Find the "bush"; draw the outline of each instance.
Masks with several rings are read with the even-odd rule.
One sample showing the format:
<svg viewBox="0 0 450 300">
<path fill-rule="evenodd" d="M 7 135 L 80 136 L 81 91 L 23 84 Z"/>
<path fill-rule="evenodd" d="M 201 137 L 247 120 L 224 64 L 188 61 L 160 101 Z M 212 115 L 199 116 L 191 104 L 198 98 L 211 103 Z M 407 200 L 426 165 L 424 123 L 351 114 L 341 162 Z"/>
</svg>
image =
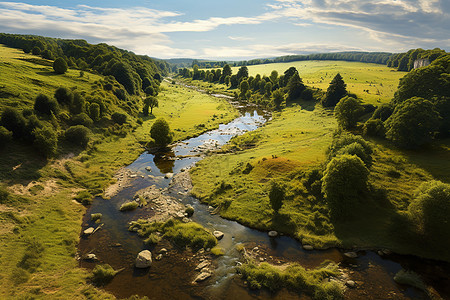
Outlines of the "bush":
<svg viewBox="0 0 450 300">
<path fill-rule="evenodd" d="M 59 107 L 58 103 L 55 99 L 51 99 L 47 96 L 42 94 L 40 94 L 35 98 L 34 109 L 35 111 L 42 114 L 47 115 L 51 115 L 49 114 L 54 113 L 56 115 L 59 109 Z"/>
<path fill-rule="evenodd" d="M 89 115 L 92 120 L 96 122 L 98 122 L 100 119 L 100 105 L 97 103 L 91 103 L 89 106 Z"/>
<path fill-rule="evenodd" d="M 74 98 L 74 96 L 72 92 L 68 89 L 64 87 L 59 87 L 55 92 L 54 96 L 60 105 L 64 105 L 69 106 L 71 105 Z"/>
<path fill-rule="evenodd" d="M 155 245 L 159 243 L 160 242 L 162 238 L 156 233 L 151 233 L 144 241 L 145 244 L 151 246 L 151 245 Z"/>
<path fill-rule="evenodd" d="M 24 134 L 24 129 L 26 121 L 26 120 L 15 108 L 11 108 L 7 107 L 2 113 L 0 123 L 1 127 L 2 126 L 13 133 L 14 138 L 19 138 L 23 136 Z"/>
<path fill-rule="evenodd" d="M 361 144 L 357 142 L 344 146 L 336 153 L 336 156 L 347 154 L 350 155 L 355 155 L 357 156 L 364 162 L 365 166 L 369 168 L 372 164 L 372 158 L 370 154 L 367 154 L 365 150 Z"/>
<path fill-rule="evenodd" d="M 160 118 L 155 121 L 152 126 L 150 132 L 151 137 L 154 139 L 156 145 L 161 146 L 166 146 L 172 142 L 172 133 L 171 133 L 169 125 L 164 119 Z"/>
<path fill-rule="evenodd" d="M 392 115 L 394 108 L 392 104 L 390 103 L 386 104 L 383 104 L 377 108 L 374 112 L 372 116 L 372 119 L 379 119 L 384 122 L 385 121 Z"/>
<path fill-rule="evenodd" d="M 339 218 L 344 218 L 351 215 L 360 198 L 367 190 L 367 181 L 369 173 L 362 160 L 355 155 L 349 155 L 345 154 L 333 158 L 327 165 L 322 181 L 322 191 L 324 194 L 331 212 L 334 217 Z"/>
<path fill-rule="evenodd" d="M 54 61 L 53 66 L 54 71 L 58 74 L 63 74 L 68 70 L 68 66 L 66 61 L 63 58 L 59 57 Z"/>
<path fill-rule="evenodd" d="M 33 130 L 33 134 L 35 138 L 34 145 L 40 153 L 47 157 L 50 157 L 56 154 L 58 141 L 58 137 L 56 132 L 49 126 L 45 126 L 47 127 L 37 128 Z"/>
<path fill-rule="evenodd" d="M 194 213 L 195 212 L 194 208 L 190 205 L 188 205 L 185 210 L 185 213 L 189 216 L 187 217 L 191 217 Z"/>
<path fill-rule="evenodd" d="M 371 145 L 365 140 L 362 137 L 347 133 L 338 132 L 333 138 L 332 143 L 327 150 L 328 161 L 337 155 L 341 148 L 343 148 L 354 143 L 360 144 L 364 150 L 365 157 L 371 157 L 373 150 Z"/>
<path fill-rule="evenodd" d="M 379 137 L 385 137 L 385 130 L 383 122 L 379 119 L 369 119 L 364 123 L 363 130 L 363 134 L 368 136 Z"/>
<path fill-rule="evenodd" d="M 131 211 L 136 209 L 139 205 L 136 201 L 131 201 L 133 202 L 127 202 L 121 205 L 120 207 L 120 211 Z"/>
<path fill-rule="evenodd" d="M 92 204 L 93 198 L 94 198 L 92 194 L 89 192 L 85 190 L 84 191 L 77 192 L 79 193 L 75 196 L 75 200 L 83 204 L 84 205 L 88 205 Z"/>
<path fill-rule="evenodd" d="M 434 240 L 439 241 L 444 237 L 450 236 L 450 224 L 449 220 L 450 210 L 450 185 L 439 181 L 431 181 L 421 184 L 415 193 L 415 197 L 408 207 L 409 216 L 419 228 L 424 235 Z"/>
<path fill-rule="evenodd" d="M 0 126 L 0 148 L 3 147 L 12 140 L 12 135 L 13 133 L 4 127 L 2 126 Z"/>
<path fill-rule="evenodd" d="M 93 120 L 85 113 L 81 113 L 72 117 L 71 122 L 72 125 L 82 125 L 86 127 L 91 127 L 93 124 Z"/>
<path fill-rule="evenodd" d="M 65 136 L 66 140 L 67 140 L 73 144 L 80 146 L 84 148 L 88 145 L 90 138 L 90 130 L 84 126 L 82 125 L 75 125 L 77 126 L 72 126 L 67 129 L 65 133 Z"/>
<path fill-rule="evenodd" d="M 93 213 L 95 214 L 91 214 L 91 221 L 96 222 L 96 221 L 101 219 L 102 218 L 102 214 L 100 213 Z"/>
<path fill-rule="evenodd" d="M 111 119 L 114 120 L 112 121 L 120 125 L 126 123 L 127 119 L 127 115 L 120 113 L 116 112 L 111 115 Z"/>
<path fill-rule="evenodd" d="M 335 108 L 335 115 L 339 125 L 346 129 L 354 128 L 356 125 L 358 120 L 364 112 L 364 108 L 357 99 L 350 97 L 346 96 L 340 100 L 337 104 Z"/>
<path fill-rule="evenodd" d="M 118 272 L 113 269 L 109 264 L 104 264 L 100 265 L 96 265 L 92 272 L 93 272 L 92 279 L 93 283 L 98 286 L 102 286 L 110 282 Z"/>
</svg>

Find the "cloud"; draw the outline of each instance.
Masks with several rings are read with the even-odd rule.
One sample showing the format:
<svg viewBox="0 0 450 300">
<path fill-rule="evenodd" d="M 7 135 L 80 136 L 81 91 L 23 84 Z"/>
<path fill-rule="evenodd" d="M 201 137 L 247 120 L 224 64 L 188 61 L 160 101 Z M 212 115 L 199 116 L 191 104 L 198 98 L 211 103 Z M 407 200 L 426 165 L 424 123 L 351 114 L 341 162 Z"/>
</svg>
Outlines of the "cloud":
<svg viewBox="0 0 450 300">
<path fill-rule="evenodd" d="M 229 39 L 237 41 L 250 41 L 256 39 L 251 37 L 237 36 L 228 36 Z"/>
</svg>

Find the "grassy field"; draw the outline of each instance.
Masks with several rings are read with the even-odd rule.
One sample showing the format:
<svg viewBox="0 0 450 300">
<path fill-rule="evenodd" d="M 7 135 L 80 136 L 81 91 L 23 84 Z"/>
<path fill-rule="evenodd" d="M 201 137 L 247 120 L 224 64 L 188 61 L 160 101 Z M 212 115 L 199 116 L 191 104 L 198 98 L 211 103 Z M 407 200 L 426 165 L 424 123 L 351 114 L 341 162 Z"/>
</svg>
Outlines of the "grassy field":
<svg viewBox="0 0 450 300">
<path fill-rule="evenodd" d="M 389 248 L 399 252 L 450 261 L 448 251 L 427 246 L 408 234 L 412 227 L 404 228 L 401 221 L 417 187 L 423 182 L 434 179 L 450 182 L 449 172 L 444 171 L 450 169 L 450 140 L 445 140 L 422 151 L 406 151 L 398 149 L 387 142 L 378 140 L 371 141 L 375 150 L 373 157 L 374 161 L 370 170 L 369 183 L 376 189 L 386 189 L 386 196 L 379 199 L 373 195 L 358 209 L 357 216 L 365 216 L 338 222 L 329 219 L 325 201 L 312 196 L 305 184 L 308 172 L 315 168 L 321 168 L 325 162 L 325 151 L 331 141 L 336 124 L 332 113 L 318 106 L 312 111 L 310 106 L 305 105 L 303 110 L 298 106 L 289 107 L 274 116 L 264 127 L 235 139 L 227 147 L 232 152 L 203 159 L 191 172 L 194 184 L 194 194 L 204 201 L 220 208 L 221 215 L 252 227 L 264 230 L 277 230 L 298 238 L 305 244 L 314 245 L 317 249 L 333 246 L 372 248 Z M 271 208 L 268 195 L 272 179 L 282 181 L 286 188 L 286 197 L 278 214 Z"/>
<path fill-rule="evenodd" d="M 342 76 L 347 85 L 347 90 L 364 100 L 365 103 L 377 104 L 387 102 L 392 98 L 397 88 L 399 81 L 407 72 L 400 72 L 383 65 L 356 62 L 334 61 L 299 61 L 295 62 L 267 64 L 261 65 L 248 66 L 250 76 L 254 76 L 257 74 L 269 76 L 274 69 L 281 75 L 290 67 L 296 67 L 301 77 L 306 85 L 326 90 L 333 77 L 339 72 Z M 237 73 L 239 67 L 232 67 L 233 74 Z M 363 92 L 367 90 L 370 92 Z"/>
<path fill-rule="evenodd" d="M 6 185 L 10 195 L 7 201 L 1 201 L 0 210 L 0 299 L 23 298 L 85 299 L 87 296 L 100 299 L 110 297 L 86 284 L 88 275 L 86 271 L 79 268 L 75 256 L 81 228 L 81 219 L 86 209 L 73 199 L 77 192 L 86 189 L 100 193 L 110 182 L 112 176 L 117 169 L 132 162 L 143 150 L 141 143 L 150 140 L 149 130 L 155 119 L 159 117 L 166 118 L 175 134 L 175 139 L 183 139 L 215 127 L 220 123 L 229 121 L 235 117 L 236 113 L 226 101 L 218 99 L 183 88 L 163 83 L 159 97 L 160 107 L 154 109 L 154 115 L 145 119 L 142 126 L 135 126 L 135 120 L 131 120 L 133 129 L 123 137 L 113 135 L 106 137 L 94 129 L 93 143 L 86 150 L 66 149 L 58 157 L 48 161 L 43 159 L 31 147 L 18 142 L 12 142 L 0 151 L 0 182 Z M 75 87 L 79 90 L 89 91 L 96 86 L 93 82 L 103 77 L 85 72 L 84 77 L 79 77 L 79 71 L 71 70 L 66 75 L 55 75 L 51 70 L 50 62 L 14 49 L 0 47 L 0 77 L 1 81 L 0 94 L 0 111 L 7 106 L 14 106 L 20 109 L 32 108 L 33 99 L 39 92 L 52 96 L 58 86 Z"/>
</svg>

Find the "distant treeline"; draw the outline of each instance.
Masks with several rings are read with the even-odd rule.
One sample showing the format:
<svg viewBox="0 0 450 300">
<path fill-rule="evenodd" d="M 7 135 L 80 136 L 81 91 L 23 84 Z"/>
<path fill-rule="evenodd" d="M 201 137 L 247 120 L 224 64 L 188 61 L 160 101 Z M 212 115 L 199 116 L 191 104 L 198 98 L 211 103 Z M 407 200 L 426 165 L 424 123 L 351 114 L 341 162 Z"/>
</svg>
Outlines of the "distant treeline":
<svg viewBox="0 0 450 300">
<path fill-rule="evenodd" d="M 156 88 L 159 86 L 162 75 L 166 75 L 170 70 L 169 65 L 165 61 L 155 60 L 147 56 L 136 55 L 132 52 L 120 49 L 103 43 L 96 45 L 89 44 L 84 40 L 67 40 L 44 37 L 32 35 L 24 35 L 0 33 L 0 43 L 15 48 L 21 49 L 26 53 L 31 53 L 46 59 L 55 59 L 62 56 L 67 62 L 69 67 L 82 70 L 89 70 L 106 76 L 111 75 L 120 83 L 121 83 L 130 95 L 138 94 L 150 85 Z"/>
<path fill-rule="evenodd" d="M 386 63 L 388 67 L 397 68 L 398 71 L 410 71 L 414 69 L 414 65 L 415 61 L 421 59 L 426 60 L 425 64 L 429 64 L 435 60 L 448 54 L 443 50 L 437 48 L 430 50 L 425 50 L 420 48 L 418 49 L 412 49 L 405 53 L 393 54 Z"/>
</svg>

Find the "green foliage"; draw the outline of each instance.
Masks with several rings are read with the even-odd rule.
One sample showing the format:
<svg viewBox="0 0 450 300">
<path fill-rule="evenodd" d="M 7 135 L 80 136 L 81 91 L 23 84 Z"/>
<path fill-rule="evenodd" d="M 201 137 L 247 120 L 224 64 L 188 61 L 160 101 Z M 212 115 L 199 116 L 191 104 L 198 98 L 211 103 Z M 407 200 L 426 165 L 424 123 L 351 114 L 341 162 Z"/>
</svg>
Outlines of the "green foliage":
<svg viewBox="0 0 450 300">
<path fill-rule="evenodd" d="M 374 112 L 372 116 L 372 119 L 379 119 L 384 122 L 385 121 L 391 116 L 394 110 L 394 105 L 391 103 L 387 103 L 379 106 Z"/>
<path fill-rule="evenodd" d="M 95 222 L 96 221 L 101 219 L 102 218 L 102 214 L 100 213 L 93 213 L 95 214 L 91 214 L 91 221 Z"/>
<path fill-rule="evenodd" d="M 127 115 L 122 113 L 121 113 L 116 112 L 111 115 L 111 119 L 116 123 L 120 125 L 126 123 L 127 119 Z"/>
<path fill-rule="evenodd" d="M 355 208 L 361 198 L 364 198 L 364 195 L 367 190 L 367 182 L 369 172 L 360 158 L 355 155 L 344 154 L 336 157 L 331 160 L 326 167 L 322 181 L 322 191 L 324 194 L 331 212 L 333 216 L 339 219 L 342 219 L 353 214 Z"/>
<path fill-rule="evenodd" d="M 73 93 L 68 89 L 64 87 L 59 87 L 55 92 L 54 96 L 55 98 L 61 106 L 66 106 L 70 107 L 72 104 L 74 97 Z"/>
<path fill-rule="evenodd" d="M 149 96 L 151 97 L 147 97 L 144 101 L 144 106 L 143 113 L 146 117 L 148 114 L 148 108 L 150 108 L 150 114 L 153 114 L 153 108 L 159 106 L 159 102 L 157 98 L 155 97 Z"/>
<path fill-rule="evenodd" d="M 396 106 L 394 112 L 385 123 L 386 129 L 386 137 L 398 145 L 405 148 L 415 148 L 431 141 L 440 124 L 440 116 L 435 110 L 433 105 L 430 101 L 417 97 L 413 97 Z"/>
<path fill-rule="evenodd" d="M 369 119 L 364 123 L 363 130 L 363 134 L 368 136 L 377 137 L 385 137 L 385 132 L 384 123 L 379 119 Z"/>
<path fill-rule="evenodd" d="M 0 126 L 0 148 L 4 147 L 4 146 L 12 140 L 12 137 L 13 133 L 4 127 L 2 126 Z"/>
<path fill-rule="evenodd" d="M 189 216 L 187 217 L 191 217 L 194 213 L 195 212 L 194 208 L 190 205 L 188 205 L 185 210 L 185 213 Z"/>
<path fill-rule="evenodd" d="M 443 237 L 450 236 L 450 224 L 449 220 L 450 210 L 450 185 L 439 181 L 430 181 L 421 184 L 415 194 L 415 197 L 408 208 L 409 217 L 419 228 L 425 236 L 430 238 L 433 240 L 438 241 Z"/>
<path fill-rule="evenodd" d="M 354 143 L 344 146 L 341 148 L 339 150 L 336 154 L 336 156 L 348 154 L 349 155 L 355 155 L 361 159 L 364 163 L 367 168 L 369 168 L 372 164 L 372 158 L 370 154 L 366 152 L 366 151 L 363 146 L 359 143 L 358 142 L 354 142 Z"/>
<path fill-rule="evenodd" d="M 113 269 L 109 264 L 103 264 L 99 265 L 96 265 L 93 270 L 92 273 L 92 279 L 93 283 L 97 286 L 102 286 L 107 284 L 112 281 L 114 277 L 118 272 Z"/>
<path fill-rule="evenodd" d="M 75 195 L 75 200 L 84 205 L 88 205 L 92 204 L 92 202 L 94 198 L 92 194 L 88 191 L 87 190 L 83 190 L 83 191 L 78 192 L 76 196 Z"/>
<path fill-rule="evenodd" d="M 54 99 L 50 99 L 48 96 L 40 94 L 35 98 L 34 109 L 35 111 L 44 115 L 49 115 L 52 113 L 57 114 L 59 109 L 59 107 L 58 102 Z"/>
<path fill-rule="evenodd" d="M 52 127 L 46 126 L 41 128 L 37 128 L 33 130 L 33 134 L 35 138 L 34 145 L 40 153 L 47 157 L 51 157 L 55 155 L 57 151 L 58 142 L 58 138 L 57 134 Z"/>
<path fill-rule="evenodd" d="M 304 85 L 302 80 L 299 75 L 296 71 L 290 78 L 287 84 L 287 99 L 291 101 L 293 101 L 299 98 L 304 90 L 305 90 L 305 85 Z"/>
<path fill-rule="evenodd" d="M 339 125 L 343 128 L 346 129 L 354 128 L 356 126 L 357 122 L 363 113 L 364 109 L 360 102 L 357 99 L 347 96 L 340 100 L 337 104 L 335 108 L 335 115 Z"/>
<path fill-rule="evenodd" d="M 155 245 L 159 243 L 161 241 L 162 237 L 156 233 L 154 232 L 153 232 L 149 234 L 149 235 L 144 241 L 145 244 L 151 246 L 151 245 Z"/>
<path fill-rule="evenodd" d="M 161 146 L 166 146 L 172 142 L 173 133 L 170 130 L 169 124 L 162 118 L 160 118 L 155 121 L 152 126 L 150 132 L 151 137 L 154 139 L 156 145 Z"/>
<path fill-rule="evenodd" d="M 72 126 L 68 128 L 65 132 L 65 136 L 66 140 L 75 145 L 80 146 L 84 148 L 88 145 L 90 139 L 90 135 L 91 131 L 89 129 L 82 125 L 75 125 L 77 126 Z"/>
<path fill-rule="evenodd" d="M 246 99 L 246 93 L 247 93 L 249 89 L 249 85 L 247 80 L 242 80 L 240 84 L 240 98 L 245 99 Z"/>
<path fill-rule="evenodd" d="M 75 93 L 73 99 L 72 104 L 70 107 L 70 112 L 75 115 L 77 114 L 84 113 L 86 108 L 86 102 L 83 96 L 78 93 Z"/>
<path fill-rule="evenodd" d="M 71 124 L 74 125 L 81 125 L 87 127 L 92 127 L 93 123 L 93 120 L 85 113 L 82 113 L 72 116 L 71 120 Z"/>
<path fill-rule="evenodd" d="M 272 266 L 267 263 L 262 263 L 258 265 L 250 262 L 238 267 L 238 271 L 248 283 L 251 288 L 259 289 L 264 287 L 274 292 L 285 288 L 300 292 L 304 292 L 315 299 L 343 299 L 343 287 L 337 283 L 333 283 L 327 282 L 327 278 L 340 276 L 337 264 L 330 262 L 325 262 L 316 269 L 307 270 L 298 264 L 292 264 L 283 269 Z"/>
<path fill-rule="evenodd" d="M 68 68 L 68 66 L 66 60 L 60 57 L 59 57 L 54 61 L 53 66 L 54 71 L 58 74 L 63 74 L 67 72 Z"/>
<path fill-rule="evenodd" d="M 41 242 L 36 239 L 32 239 L 26 242 L 28 243 L 27 247 L 21 261 L 18 262 L 17 266 L 26 270 L 30 272 L 31 273 L 33 273 L 37 271 L 42 262 L 43 251 L 45 250 L 44 246 Z"/>
<path fill-rule="evenodd" d="M 282 90 L 281 89 L 277 89 L 272 93 L 272 97 L 274 105 L 276 109 L 280 109 L 282 104 L 284 100 L 284 94 Z"/>
<path fill-rule="evenodd" d="M 9 198 L 10 194 L 6 186 L 2 184 L 0 184 L 0 204 L 4 204 L 7 203 Z"/>
<path fill-rule="evenodd" d="M 13 133 L 14 138 L 19 138 L 23 136 L 24 134 L 24 130 L 26 121 L 24 117 L 15 108 L 11 108 L 7 107 L 2 113 L 0 123 L 1 127 L 2 126 Z"/>
<path fill-rule="evenodd" d="M 89 115 L 92 120 L 96 122 L 98 122 L 100 119 L 100 106 L 99 104 L 94 102 L 89 105 Z M 83 125 L 87 126 L 85 124 L 81 124 L 79 125 Z"/>
<path fill-rule="evenodd" d="M 364 150 L 362 154 L 360 151 L 353 150 L 357 152 L 351 154 L 359 155 L 357 154 L 361 155 L 360 159 L 367 163 L 371 162 L 371 156 L 373 152 L 372 146 L 365 140 L 362 137 L 348 133 L 341 132 L 337 132 L 334 137 L 331 144 L 327 150 L 328 161 L 329 159 L 330 161 L 333 157 L 337 156 L 341 149 L 347 146 L 351 145 L 355 143 L 361 145 Z M 350 147 L 355 149 L 355 146 Z"/>
<path fill-rule="evenodd" d="M 272 209 L 277 213 L 281 209 L 285 197 L 285 193 L 284 188 L 279 182 L 273 181 L 271 184 L 271 186 L 269 194 L 269 198 Z"/>
<path fill-rule="evenodd" d="M 249 77 L 248 68 L 246 66 L 242 66 L 238 71 L 236 75 L 237 76 L 237 80 L 240 81 L 245 78 L 248 78 Z"/>
<path fill-rule="evenodd" d="M 326 107 L 332 107 L 334 106 L 347 94 L 346 85 L 340 73 L 337 73 L 337 74 L 330 83 L 330 84 L 327 90 L 326 95 L 322 102 L 323 106 Z"/>
<path fill-rule="evenodd" d="M 132 202 L 127 202 L 121 205 L 119 210 L 123 212 L 126 211 L 131 211 L 136 209 L 139 205 L 136 201 L 130 201 Z"/>
</svg>

